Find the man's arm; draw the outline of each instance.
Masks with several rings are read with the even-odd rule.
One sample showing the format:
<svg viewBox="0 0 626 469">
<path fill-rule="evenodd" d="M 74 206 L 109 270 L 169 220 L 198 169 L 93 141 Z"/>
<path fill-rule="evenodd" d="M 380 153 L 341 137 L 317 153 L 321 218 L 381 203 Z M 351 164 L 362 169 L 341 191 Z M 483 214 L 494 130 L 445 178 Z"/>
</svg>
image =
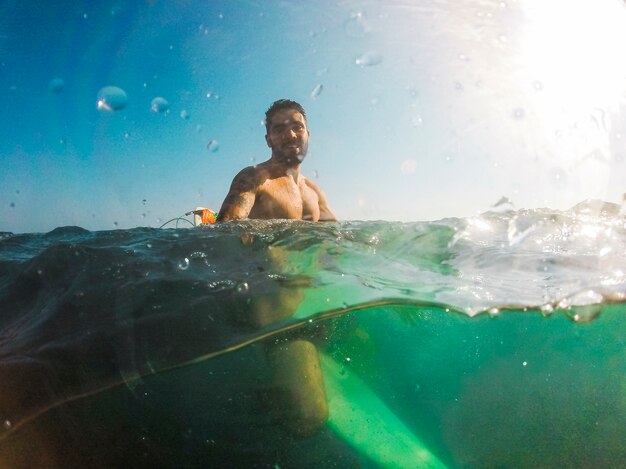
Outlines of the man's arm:
<svg viewBox="0 0 626 469">
<path fill-rule="evenodd" d="M 217 221 L 229 221 L 247 218 L 255 202 L 256 196 L 256 186 L 254 182 L 255 178 L 254 169 L 250 167 L 244 169 L 238 174 L 234 178 L 229 191 L 219 211 Z"/>
<path fill-rule="evenodd" d="M 319 208 L 320 212 L 320 216 L 319 221 L 337 221 L 336 217 L 328 205 L 328 202 L 325 195 L 317 183 L 307 178 L 306 177 L 306 182 L 309 187 L 317 194 L 318 198 Z"/>
</svg>

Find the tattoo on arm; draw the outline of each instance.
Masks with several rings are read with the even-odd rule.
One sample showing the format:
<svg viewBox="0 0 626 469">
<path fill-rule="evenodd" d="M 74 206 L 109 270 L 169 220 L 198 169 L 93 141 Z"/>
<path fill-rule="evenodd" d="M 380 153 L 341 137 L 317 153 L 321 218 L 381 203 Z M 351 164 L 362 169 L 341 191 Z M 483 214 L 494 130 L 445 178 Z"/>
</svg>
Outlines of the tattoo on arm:
<svg viewBox="0 0 626 469">
<path fill-rule="evenodd" d="M 227 196 L 220 210 L 218 218 L 219 221 L 226 221 L 247 218 L 254 204 L 255 198 L 254 193 L 247 192 L 243 193 L 235 192 L 231 192 Z"/>
</svg>

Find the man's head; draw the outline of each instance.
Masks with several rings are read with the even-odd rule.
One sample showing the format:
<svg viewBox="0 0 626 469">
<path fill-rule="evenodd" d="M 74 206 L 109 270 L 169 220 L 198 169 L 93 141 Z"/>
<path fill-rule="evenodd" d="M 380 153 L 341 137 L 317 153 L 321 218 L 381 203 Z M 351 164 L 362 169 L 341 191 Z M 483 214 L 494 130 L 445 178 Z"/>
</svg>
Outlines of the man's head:
<svg viewBox="0 0 626 469">
<path fill-rule="evenodd" d="M 302 162 L 308 150 L 309 132 L 307 127 L 305 111 L 300 104 L 294 101 L 282 99 L 273 103 L 266 113 L 266 125 L 267 133 L 265 137 L 267 144 L 272 150 L 272 158 L 281 163 L 291 166 L 296 166 Z"/>
<path fill-rule="evenodd" d="M 306 113 L 303 107 L 297 102 L 291 100 L 285 99 L 279 99 L 272 104 L 265 114 L 266 118 L 265 119 L 266 130 L 268 134 L 269 133 L 272 120 L 275 114 L 280 111 L 287 110 L 294 110 L 298 112 L 303 116 L 306 124 Z"/>
</svg>

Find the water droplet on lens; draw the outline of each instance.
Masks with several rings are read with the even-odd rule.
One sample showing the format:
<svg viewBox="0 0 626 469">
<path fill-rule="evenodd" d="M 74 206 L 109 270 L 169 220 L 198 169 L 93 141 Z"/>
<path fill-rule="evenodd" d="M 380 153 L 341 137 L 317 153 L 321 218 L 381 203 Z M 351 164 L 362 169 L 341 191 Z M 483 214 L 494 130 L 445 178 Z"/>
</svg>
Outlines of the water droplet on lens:
<svg viewBox="0 0 626 469">
<path fill-rule="evenodd" d="M 513 112 L 513 117 L 517 119 L 521 119 L 524 118 L 525 114 L 524 110 L 521 108 L 515 108 Z"/>
<path fill-rule="evenodd" d="M 207 145 L 208 150 L 213 153 L 217 152 L 219 149 L 219 144 L 217 140 L 210 140 Z"/>
<path fill-rule="evenodd" d="M 365 19 L 363 13 L 359 12 L 351 14 L 350 19 L 345 22 L 344 26 L 344 30 L 347 36 L 355 38 L 359 38 L 364 36 L 368 31 L 369 33 L 370 28 Z"/>
<path fill-rule="evenodd" d="M 151 110 L 154 112 L 162 113 L 168 111 L 170 106 L 168 101 L 162 97 L 155 97 L 151 102 Z"/>
<path fill-rule="evenodd" d="M 551 178 L 553 182 L 557 185 L 566 185 L 568 181 L 567 174 L 562 168 L 554 168 L 550 173 Z"/>
<path fill-rule="evenodd" d="M 319 84 L 315 86 L 311 93 L 311 97 L 314 99 L 315 99 L 320 95 L 323 90 L 323 85 L 321 84 Z"/>
<path fill-rule="evenodd" d="M 179 260 L 178 267 L 181 270 L 187 270 L 189 267 L 190 263 L 189 259 L 185 257 L 185 258 L 180 261 Z"/>
<path fill-rule="evenodd" d="M 60 78 L 55 78 L 50 81 L 48 86 L 49 90 L 55 93 L 58 93 L 62 91 L 65 85 L 64 80 Z"/>
<path fill-rule="evenodd" d="M 373 51 L 369 51 L 356 58 L 355 63 L 360 66 L 366 67 L 367 66 L 374 66 L 380 64 L 383 60 L 383 56 L 379 52 Z"/>
<path fill-rule="evenodd" d="M 407 174 L 411 174 L 415 172 L 417 168 L 417 163 L 415 160 L 411 159 L 407 159 L 402 162 L 400 169 L 401 173 L 406 175 Z"/>
<path fill-rule="evenodd" d="M 420 116 L 416 116 L 412 118 L 411 122 L 414 127 L 418 127 L 422 125 L 423 121 L 422 117 Z"/>
<path fill-rule="evenodd" d="M 118 87 L 112 86 L 106 86 L 99 90 L 97 97 L 97 109 L 101 111 L 106 111 L 111 112 L 123 109 L 128 104 L 128 98 L 124 90 Z"/>
</svg>

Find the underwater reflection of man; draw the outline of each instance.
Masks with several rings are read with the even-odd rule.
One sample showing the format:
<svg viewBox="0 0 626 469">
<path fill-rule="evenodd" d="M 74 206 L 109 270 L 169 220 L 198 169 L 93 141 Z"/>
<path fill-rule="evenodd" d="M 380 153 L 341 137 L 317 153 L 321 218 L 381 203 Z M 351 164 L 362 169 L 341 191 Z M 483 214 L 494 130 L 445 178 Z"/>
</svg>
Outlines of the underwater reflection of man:
<svg viewBox="0 0 626 469">
<path fill-rule="evenodd" d="M 217 221 L 227 221 L 247 218 L 262 219 L 294 219 L 316 221 L 336 221 L 336 217 L 330 209 L 326 198 L 320 187 L 315 182 L 301 175 L 300 166 L 307 153 L 310 133 L 307 127 L 306 114 L 301 105 L 294 101 L 282 99 L 274 102 L 266 113 L 266 142 L 272 153 L 268 160 L 255 166 L 245 168 L 236 175 L 219 212 Z"/>
</svg>

